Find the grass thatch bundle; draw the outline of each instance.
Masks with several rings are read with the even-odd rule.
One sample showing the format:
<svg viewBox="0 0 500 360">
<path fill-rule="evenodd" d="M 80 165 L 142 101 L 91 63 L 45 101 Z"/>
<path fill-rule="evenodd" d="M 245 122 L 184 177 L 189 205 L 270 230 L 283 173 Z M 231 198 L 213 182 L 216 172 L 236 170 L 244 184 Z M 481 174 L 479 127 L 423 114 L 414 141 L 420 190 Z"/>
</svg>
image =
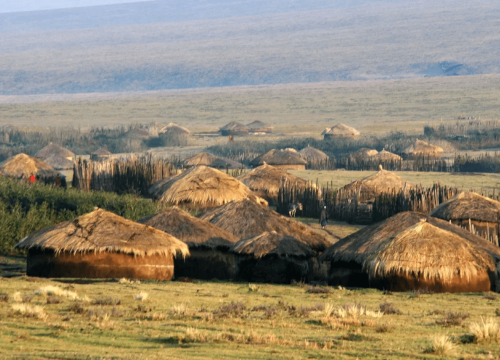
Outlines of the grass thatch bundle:
<svg viewBox="0 0 500 360">
<path fill-rule="evenodd" d="M 441 147 L 425 142 L 421 140 L 417 139 L 414 144 L 405 149 L 404 152 L 405 153 L 412 156 L 419 156 L 432 157 L 436 158 L 441 157 L 444 151 Z"/>
<path fill-rule="evenodd" d="M 322 133 L 325 137 L 326 138 L 351 138 L 356 139 L 359 137 L 360 133 L 359 131 L 353 128 L 342 123 L 339 123 L 330 128 L 325 129 Z"/>
<path fill-rule="evenodd" d="M 317 251 L 323 251 L 332 244 L 323 236 L 316 232 L 309 226 L 289 218 L 287 218 L 265 207 L 260 206 L 250 201 L 246 200 L 244 201 L 234 201 L 220 207 L 209 210 L 199 216 L 202 219 L 208 221 L 234 235 L 239 239 L 246 239 L 260 234 L 266 231 L 270 232 L 274 231 L 281 235 L 288 235 L 293 237 Z"/>
<path fill-rule="evenodd" d="M 164 127 L 159 131 L 159 135 L 163 134 L 168 135 L 176 135 L 183 136 L 181 135 L 187 136 L 191 134 L 189 130 L 186 128 L 174 123 L 169 123 L 168 125 Z"/>
<path fill-rule="evenodd" d="M 370 157 L 371 160 L 379 161 L 388 162 L 392 161 L 397 162 L 401 161 L 402 159 L 399 155 L 389 152 L 385 150 L 382 150 L 382 151 Z"/>
<path fill-rule="evenodd" d="M 304 159 L 309 163 L 317 163 L 324 162 L 329 160 L 329 156 L 323 152 L 319 150 L 308 145 L 308 146 L 304 148 L 299 152 L 303 159 Z"/>
<path fill-rule="evenodd" d="M 385 170 L 380 165 L 380 170 L 376 173 L 360 180 L 357 180 L 343 187 L 343 191 L 353 193 L 359 193 L 358 201 L 367 201 L 373 199 L 383 193 L 390 193 L 390 192 L 413 188 L 415 185 L 404 180 L 396 174 Z"/>
<path fill-rule="evenodd" d="M 96 253 L 107 252 L 129 254 L 142 257 L 156 255 L 166 256 L 179 254 L 184 257 L 190 254 L 186 244 L 173 236 L 149 226 L 137 223 L 101 209 L 99 209 L 72 220 L 64 222 L 46 229 L 38 231 L 24 238 L 16 245 L 16 249 L 23 249 L 50 250 L 56 253 Z"/>
<path fill-rule="evenodd" d="M 177 207 L 170 207 L 156 214 L 140 219 L 138 222 L 158 229 L 174 236 L 188 245 L 190 249 L 202 248 L 213 249 L 228 248 L 232 247 L 237 240 L 235 236 L 221 229 L 209 222 L 195 217 Z"/>
<path fill-rule="evenodd" d="M 307 163 L 296 150 L 288 148 L 279 150 L 273 149 L 262 155 L 252 160 L 250 164 L 255 167 L 263 165 L 266 163 L 273 166 L 294 166 L 298 165 L 304 167 Z"/>
<path fill-rule="evenodd" d="M 293 257 L 302 258 L 309 258 L 315 256 L 315 252 L 307 245 L 293 237 L 292 236 L 280 234 L 275 231 L 267 231 L 263 233 L 250 238 L 241 240 L 235 244 L 231 250 L 233 252 L 240 255 L 247 255 L 252 256 L 257 259 L 265 256 L 274 255 L 283 258 Z"/>
<path fill-rule="evenodd" d="M 423 214 L 411 212 L 405 212 L 394 216 L 380 223 L 369 226 L 339 241 L 321 255 L 320 261 L 332 261 L 332 269 L 335 262 L 360 264 L 372 279 L 399 274 L 409 276 L 418 276 L 424 279 L 436 279 L 443 283 L 451 282 L 456 277 L 469 281 L 481 271 L 495 272 L 495 264 L 500 258 L 500 249 L 481 238 L 461 228 L 444 221 Z"/>
<path fill-rule="evenodd" d="M 39 151 L 38 150 L 37 154 L 34 156 L 44 161 L 49 158 L 54 156 L 59 157 L 66 158 L 66 159 L 71 161 L 75 158 L 75 154 L 69 150 L 67 149 L 52 143 L 49 143 L 48 145 L 43 148 Z"/>
<path fill-rule="evenodd" d="M 450 220 L 473 220 L 493 223 L 497 223 L 500 217 L 500 202 L 480 195 L 474 192 L 461 192 L 438 206 L 430 213 L 430 216 L 449 221 Z"/>
<path fill-rule="evenodd" d="M 204 166 L 198 166 L 187 170 L 181 174 L 161 180 L 154 184 L 150 191 L 156 199 L 163 203 L 176 205 L 183 204 L 188 204 L 201 207 L 212 207 L 222 205 L 234 200 L 238 200 L 249 199 L 257 203 L 267 206 L 267 202 L 254 194 L 251 190 L 238 180 L 233 177 L 213 168 Z"/>
<path fill-rule="evenodd" d="M 272 196 L 276 196 L 278 193 L 281 185 L 285 183 L 301 188 L 306 188 L 308 181 L 291 174 L 290 174 L 284 170 L 265 164 L 254 169 L 248 173 L 241 175 L 238 179 L 252 190 L 255 191 L 263 191 Z"/>
<path fill-rule="evenodd" d="M 51 179 L 54 180 L 58 174 L 53 168 L 41 160 L 22 153 L 10 158 L 0 164 L 0 171 L 6 176 L 16 178 L 29 178 L 33 173 L 38 178 L 47 180 Z"/>
</svg>

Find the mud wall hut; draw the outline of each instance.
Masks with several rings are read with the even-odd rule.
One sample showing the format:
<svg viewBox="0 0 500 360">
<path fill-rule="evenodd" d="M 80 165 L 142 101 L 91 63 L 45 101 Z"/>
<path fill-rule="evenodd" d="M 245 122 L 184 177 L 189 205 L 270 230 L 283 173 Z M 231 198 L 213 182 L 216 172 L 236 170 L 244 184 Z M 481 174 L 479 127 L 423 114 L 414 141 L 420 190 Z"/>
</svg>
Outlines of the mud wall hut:
<svg viewBox="0 0 500 360">
<path fill-rule="evenodd" d="M 236 278 L 236 262 L 234 253 L 230 253 L 229 249 L 237 242 L 237 238 L 233 235 L 204 220 L 195 217 L 177 207 L 170 207 L 157 214 L 146 217 L 137 222 L 150 226 L 174 236 L 188 245 L 191 256 L 187 258 L 183 258 L 179 257 L 174 260 L 176 277 L 184 277 L 207 280 L 216 278 L 220 280 L 227 280 Z"/>
<path fill-rule="evenodd" d="M 481 238 L 453 224 L 419 213 L 405 212 L 396 215 L 380 223 L 369 226 L 337 242 L 320 256 L 320 261 L 330 261 L 330 269 L 329 284 L 352 287 L 372 287 L 394 291 L 429 290 L 435 292 L 477 292 L 498 290 L 498 262 L 500 258 L 500 249 Z"/>
<path fill-rule="evenodd" d="M 145 225 L 136 223 L 104 210 L 99 209 L 75 219 L 41 230 L 29 235 L 17 244 L 16 249 L 28 250 L 27 265 L 27 272 L 28 276 L 45 277 L 106 278 L 124 278 L 164 280 L 170 280 L 174 274 L 174 256 L 189 256 L 189 251 L 187 245 L 169 234 Z"/>
</svg>

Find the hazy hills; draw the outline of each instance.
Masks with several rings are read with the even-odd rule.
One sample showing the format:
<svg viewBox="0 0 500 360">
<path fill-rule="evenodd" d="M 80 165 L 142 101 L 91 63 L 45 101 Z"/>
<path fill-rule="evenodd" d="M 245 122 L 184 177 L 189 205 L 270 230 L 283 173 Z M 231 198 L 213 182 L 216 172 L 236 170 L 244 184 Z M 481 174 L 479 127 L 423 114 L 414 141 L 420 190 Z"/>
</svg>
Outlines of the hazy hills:
<svg viewBox="0 0 500 360">
<path fill-rule="evenodd" d="M 500 3 L 492 1 L 459 2 L 447 0 L 438 2 L 427 0 L 405 1 L 268 1 L 192 0 L 181 2 L 167 0 L 81 8 L 0 14 L 0 95 L 21 94 L 132 91 L 223 86 L 398 78 L 500 73 Z"/>
</svg>

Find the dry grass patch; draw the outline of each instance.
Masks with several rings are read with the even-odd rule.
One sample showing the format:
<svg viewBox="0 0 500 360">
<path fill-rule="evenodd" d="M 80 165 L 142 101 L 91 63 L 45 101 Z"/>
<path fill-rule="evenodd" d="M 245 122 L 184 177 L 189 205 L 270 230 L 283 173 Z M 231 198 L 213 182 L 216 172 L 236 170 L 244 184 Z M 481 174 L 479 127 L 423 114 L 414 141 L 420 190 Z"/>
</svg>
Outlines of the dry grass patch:
<svg viewBox="0 0 500 360">
<path fill-rule="evenodd" d="M 11 306 L 15 314 L 19 314 L 24 316 L 26 317 L 30 317 L 42 320 L 45 320 L 48 316 L 45 312 L 42 306 L 33 306 L 28 304 L 20 303 L 16 303 Z"/>
<path fill-rule="evenodd" d="M 450 355 L 455 349 L 455 346 L 452 341 L 451 338 L 446 335 L 437 335 L 430 339 L 430 344 L 428 348 L 424 352 L 428 353 L 432 353 L 437 355 L 444 356 Z"/>
<path fill-rule="evenodd" d="M 149 298 L 149 294 L 145 292 L 140 292 L 139 294 L 135 295 L 134 299 L 138 301 L 145 301 Z"/>
<path fill-rule="evenodd" d="M 498 341 L 500 338 L 500 323 L 493 318 L 489 318 L 485 319 L 482 316 L 480 322 L 474 322 L 470 324 L 469 329 L 473 336 L 476 342 L 481 342 Z"/>
<path fill-rule="evenodd" d="M 64 297 L 69 299 L 72 300 L 78 300 L 79 298 L 78 294 L 75 292 L 68 290 L 66 290 L 56 286 L 48 285 L 49 286 L 42 287 L 35 291 L 34 294 L 36 295 L 40 295 L 44 294 Z"/>
</svg>

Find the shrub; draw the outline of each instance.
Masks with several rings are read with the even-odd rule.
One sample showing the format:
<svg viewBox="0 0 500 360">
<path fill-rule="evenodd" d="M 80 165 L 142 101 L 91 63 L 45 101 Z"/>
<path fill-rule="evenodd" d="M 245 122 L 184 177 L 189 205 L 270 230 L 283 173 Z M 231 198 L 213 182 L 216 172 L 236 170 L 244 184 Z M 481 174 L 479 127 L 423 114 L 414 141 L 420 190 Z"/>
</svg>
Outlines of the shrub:
<svg viewBox="0 0 500 360">
<path fill-rule="evenodd" d="M 453 349 L 454 351 L 455 346 L 449 337 L 445 335 L 440 335 L 433 337 L 430 341 L 430 345 L 426 350 L 425 352 L 432 353 L 443 356 L 448 355 L 450 354 Z"/>
<path fill-rule="evenodd" d="M 61 298 L 51 295 L 50 294 L 47 298 L 47 304 L 58 304 L 62 302 L 63 300 Z"/>
<path fill-rule="evenodd" d="M 12 304 L 12 308 L 16 314 L 19 314 L 23 315 L 27 317 L 31 317 L 43 320 L 47 318 L 47 314 L 45 313 L 43 308 L 40 306 L 32 306 L 28 304 L 24 304 L 16 303 L 17 304 Z"/>
<path fill-rule="evenodd" d="M 387 315 L 390 314 L 392 314 L 399 315 L 403 313 L 398 309 L 391 303 L 387 302 L 386 302 L 379 304 L 380 312 Z"/>
<path fill-rule="evenodd" d="M 95 299 L 90 303 L 93 305 L 112 305 L 114 306 L 122 304 L 120 299 L 114 299 L 111 297 L 104 297 L 102 298 Z"/>
<path fill-rule="evenodd" d="M 9 295 L 6 293 L 0 292 L 0 302 L 8 302 L 9 300 Z"/>
<path fill-rule="evenodd" d="M 218 307 L 220 308 L 214 311 L 214 315 L 221 318 L 240 317 L 243 315 L 246 308 L 245 304 L 241 302 L 230 302 L 232 303 L 228 304 Z"/>
<path fill-rule="evenodd" d="M 330 291 L 330 289 L 325 287 L 311 286 L 306 289 L 306 293 L 329 293 Z"/>
<path fill-rule="evenodd" d="M 454 326 L 458 326 L 462 325 L 463 321 L 469 317 L 470 315 L 466 313 L 454 312 L 448 312 L 444 317 L 435 321 L 436 324 L 442 326 L 447 327 Z"/>
</svg>

